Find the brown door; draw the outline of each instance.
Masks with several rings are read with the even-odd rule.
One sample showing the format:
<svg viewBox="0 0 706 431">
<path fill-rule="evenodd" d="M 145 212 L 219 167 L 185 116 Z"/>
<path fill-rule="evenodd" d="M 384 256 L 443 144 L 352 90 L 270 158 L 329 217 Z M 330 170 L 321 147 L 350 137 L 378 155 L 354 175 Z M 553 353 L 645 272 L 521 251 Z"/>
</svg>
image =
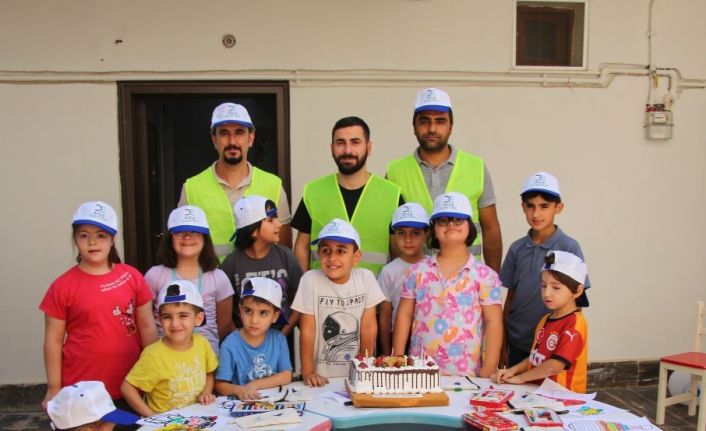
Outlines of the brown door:
<svg viewBox="0 0 706 431">
<path fill-rule="evenodd" d="M 256 140 L 247 157 L 253 165 L 278 175 L 283 181 L 285 189 L 290 197 L 288 89 L 288 82 L 160 82 L 119 82 L 120 128 L 120 168 L 122 189 L 124 253 L 125 261 L 143 271 L 156 264 L 156 253 L 159 240 L 166 227 L 166 220 L 170 211 L 177 206 L 183 182 L 211 164 L 218 157 L 210 139 L 210 121 L 213 108 L 224 101 L 239 103 L 248 109 L 256 129 Z"/>
</svg>

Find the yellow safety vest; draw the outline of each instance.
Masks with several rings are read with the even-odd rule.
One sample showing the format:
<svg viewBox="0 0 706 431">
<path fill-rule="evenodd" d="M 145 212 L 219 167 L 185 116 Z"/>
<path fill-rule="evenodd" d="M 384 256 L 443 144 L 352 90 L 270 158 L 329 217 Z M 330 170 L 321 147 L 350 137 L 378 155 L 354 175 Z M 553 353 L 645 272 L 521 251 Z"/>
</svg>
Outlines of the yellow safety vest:
<svg viewBox="0 0 706 431">
<path fill-rule="evenodd" d="M 323 226 L 334 218 L 339 218 L 350 222 L 357 231 L 361 239 L 362 257 L 357 267 L 367 268 L 377 275 L 388 260 L 390 227 L 392 216 L 398 205 L 400 193 L 399 186 L 375 175 L 371 175 L 364 187 L 351 218 L 349 219 L 337 179 L 336 174 L 331 174 L 306 184 L 303 193 L 303 199 L 312 221 L 311 228 L 311 241 L 315 240 Z M 321 268 L 316 251 L 316 246 L 311 246 L 311 268 Z"/>
<path fill-rule="evenodd" d="M 484 164 L 482 159 L 474 155 L 458 150 L 445 191 L 448 192 L 452 191 L 464 194 L 469 200 L 472 206 L 473 219 L 478 235 L 471 247 L 471 251 L 477 258 L 481 258 L 481 240 L 478 207 L 478 200 L 483 192 L 484 178 Z M 420 204 L 431 214 L 433 203 L 418 162 L 412 154 L 403 158 L 392 161 L 387 166 L 387 179 L 400 186 L 404 202 L 416 202 Z"/>
<path fill-rule="evenodd" d="M 216 253 L 221 261 L 232 251 L 233 247 L 230 239 L 236 229 L 236 225 L 231 202 L 216 177 L 214 167 L 210 166 L 202 172 L 186 180 L 185 185 L 187 202 L 203 209 L 206 214 L 210 232 Z M 278 204 L 282 186 L 282 180 L 277 176 L 252 166 L 251 181 L 244 194 L 262 196 Z"/>
</svg>

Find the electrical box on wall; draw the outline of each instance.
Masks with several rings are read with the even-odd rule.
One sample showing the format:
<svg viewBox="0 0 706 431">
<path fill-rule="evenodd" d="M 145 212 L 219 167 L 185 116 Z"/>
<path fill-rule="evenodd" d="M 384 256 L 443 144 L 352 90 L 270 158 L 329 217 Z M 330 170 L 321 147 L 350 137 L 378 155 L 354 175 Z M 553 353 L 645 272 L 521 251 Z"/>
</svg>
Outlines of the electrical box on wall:
<svg viewBox="0 0 706 431">
<path fill-rule="evenodd" d="M 645 113 L 645 138 L 653 140 L 668 140 L 672 138 L 673 120 L 673 112 L 660 109 L 660 105 L 650 105 Z"/>
</svg>

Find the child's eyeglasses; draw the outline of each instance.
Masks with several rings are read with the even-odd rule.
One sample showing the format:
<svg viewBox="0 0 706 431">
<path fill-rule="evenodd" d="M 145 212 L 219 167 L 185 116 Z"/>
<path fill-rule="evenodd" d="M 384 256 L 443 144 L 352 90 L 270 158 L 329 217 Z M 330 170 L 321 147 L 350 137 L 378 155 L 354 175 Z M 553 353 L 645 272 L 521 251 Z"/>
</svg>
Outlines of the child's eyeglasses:
<svg viewBox="0 0 706 431">
<path fill-rule="evenodd" d="M 450 225 L 448 224 L 454 224 L 452 225 L 458 226 L 462 225 L 467 219 L 454 217 L 441 217 L 439 218 L 434 220 L 434 223 L 442 227 L 446 227 Z"/>
</svg>

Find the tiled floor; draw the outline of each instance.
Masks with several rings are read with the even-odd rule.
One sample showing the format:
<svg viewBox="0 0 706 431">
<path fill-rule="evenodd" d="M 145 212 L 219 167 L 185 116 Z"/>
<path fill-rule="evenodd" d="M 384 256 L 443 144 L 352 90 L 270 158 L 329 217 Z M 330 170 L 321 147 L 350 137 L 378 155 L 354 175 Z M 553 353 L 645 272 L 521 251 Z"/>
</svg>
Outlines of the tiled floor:
<svg viewBox="0 0 706 431">
<path fill-rule="evenodd" d="M 646 416 L 654 422 L 656 403 L 656 385 L 625 388 L 614 387 L 598 390 L 598 400 L 619 407 L 627 409 L 637 415 Z M 50 430 L 49 423 L 45 415 L 39 408 L 39 399 L 26 399 L 14 405 L 0 405 L 0 430 Z M 666 423 L 661 428 L 665 431 L 693 431 L 696 427 L 696 416 L 691 417 L 687 415 L 687 408 L 684 404 L 667 407 Z"/>
</svg>

